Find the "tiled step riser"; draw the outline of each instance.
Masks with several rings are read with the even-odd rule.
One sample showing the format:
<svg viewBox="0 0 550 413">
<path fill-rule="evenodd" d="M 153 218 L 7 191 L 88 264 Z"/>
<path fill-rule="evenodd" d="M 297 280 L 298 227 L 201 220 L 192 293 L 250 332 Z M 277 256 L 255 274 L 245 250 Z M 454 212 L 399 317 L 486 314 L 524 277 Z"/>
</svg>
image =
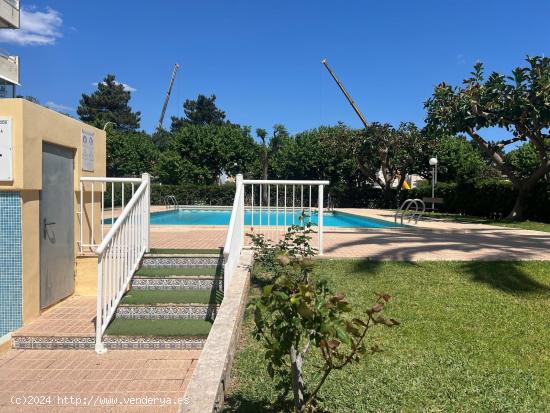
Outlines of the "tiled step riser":
<svg viewBox="0 0 550 413">
<path fill-rule="evenodd" d="M 175 350 L 198 350 L 202 349 L 207 337 L 166 338 L 148 337 L 104 337 L 104 343 L 107 348 L 113 350 L 164 350 L 168 349 Z M 93 350 L 95 347 L 95 339 L 92 337 L 17 337 L 12 339 L 12 348 L 19 349 L 54 350 L 60 349 L 83 350 Z"/>
<path fill-rule="evenodd" d="M 193 278 L 189 277 L 181 278 L 146 278 L 134 277 L 130 288 L 138 290 L 217 290 L 221 290 L 223 287 L 223 280 L 220 278 Z"/>
<path fill-rule="evenodd" d="M 117 307 L 116 318 L 121 319 L 150 320 L 191 319 L 210 320 L 214 320 L 217 314 L 218 306 L 214 305 L 185 305 L 173 306 L 169 305 L 157 306 L 142 306 L 125 305 Z"/>
<path fill-rule="evenodd" d="M 173 267 L 188 268 L 213 268 L 222 267 L 224 261 L 218 257 L 144 257 L 142 263 L 142 267 L 151 268 L 169 268 Z"/>
</svg>

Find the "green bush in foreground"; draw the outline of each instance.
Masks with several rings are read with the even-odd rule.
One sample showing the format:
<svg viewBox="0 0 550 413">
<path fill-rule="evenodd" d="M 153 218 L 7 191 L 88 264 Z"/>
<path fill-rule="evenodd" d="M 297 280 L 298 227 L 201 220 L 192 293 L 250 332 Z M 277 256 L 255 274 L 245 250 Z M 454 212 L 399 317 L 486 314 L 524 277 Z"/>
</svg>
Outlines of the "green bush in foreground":
<svg viewBox="0 0 550 413">
<path fill-rule="evenodd" d="M 353 309 L 342 293 L 334 294 L 323 281 L 314 281 L 310 276 L 315 264 L 310 257 L 315 253 L 309 243 L 312 231 L 309 224 L 305 227 L 292 225 L 283 239 L 274 246 L 261 235 L 251 235 L 256 259 L 265 266 L 268 283 L 263 288 L 261 296 L 253 303 L 255 329 L 253 333 L 255 339 L 261 342 L 265 352 L 268 374 L 275 383 L 282 401 L 292 389 L 295 412 L 311 411 L 315 409 L 317 395 L 330 374 L 360 360 L 366 354 L 381 351 L 376 344 L 367 349 L 365 339 L 370 329 L 377 324 L 390 327 L 400 324 L 396 320 L 382 316 L 385 304 L 391 299 L 388 294 L 378 294 L 375 304 L 361 317 L 346 317 Z M 322 363 L 314 368 L 318 371 L 318 379 L 306 386 L 303 370 L 309 351 L 314 347 L 320 352 Z"/>
</svg>

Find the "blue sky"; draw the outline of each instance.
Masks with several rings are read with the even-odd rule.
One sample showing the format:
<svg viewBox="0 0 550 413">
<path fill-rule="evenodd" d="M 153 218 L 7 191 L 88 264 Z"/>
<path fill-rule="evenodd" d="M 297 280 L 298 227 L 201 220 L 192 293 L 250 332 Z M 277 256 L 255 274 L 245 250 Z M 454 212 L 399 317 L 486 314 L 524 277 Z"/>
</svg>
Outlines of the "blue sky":
<svg viewBox="0 0 550 413">
<path fill-rule="evenodd" d="M 16 34 L 0 34 L 0 48 L 19 55 L 21 60 L 21 84 L 18 93 L 37 97 L 41 102 L 73 114 L 82 92 L 91 93 L 94 85 L 109 72 L 133 89 L 131 106 L 142 113 L 142 128 L 150 132 L 155 129 L 174 62 L 181 64 L 165 122 L 168 127 L 170 115 L 182 115 L 182 102 L 199 94 L 217 94 L 219 104 L 232 122 L 269 129 L 274 123 L 283 123 L 293 133 L 320 125 L 342 121 L 356 128 L 362 125 L 319 61 L 325 56 L 369 121 L 391 122 L 412 121 L 422 124 L 424 119 L 423 103 L 440 80 L 456 84 L 467 76 L 476 60 L 482 60 L 488 69 L 508 73 L 513 67 L 523 64 L 526 54 L 549 54 L 550 34 L 547 23 L 550 16 L 550 1 L 469 1 L 276 1 L 121 1 L 21 0 L 25 13 L 22 18 L 23 30 Z"/>
</svg>

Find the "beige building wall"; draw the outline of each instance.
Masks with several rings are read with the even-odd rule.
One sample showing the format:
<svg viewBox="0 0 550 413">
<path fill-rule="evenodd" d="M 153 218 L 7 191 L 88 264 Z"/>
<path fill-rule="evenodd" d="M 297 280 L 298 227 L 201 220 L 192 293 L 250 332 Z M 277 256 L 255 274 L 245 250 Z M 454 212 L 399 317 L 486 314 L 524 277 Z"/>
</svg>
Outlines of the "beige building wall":
<svg viewBox="0 0 550 413">
<path fill-rule="evenodd" d="M 40 247 L 39 198 L 42 187 L 42 143 L 46 142 L 73 149 L 74 153 L 74 167 L 75 257 L 79 256 L 80 226 L 80 178 L 84 176 L 106 176 L 106 135 L 104 131 L 85 124 L 79 121 L 23 99 L 1 99 L 0 104 L 0 116 L 12 117 L 13 149 L 13 182 L 0 181 L 0 191 L 20 191 L 22 206 L 23 291 L 23 322 L 27 323 L 40 315 Z M 94 132 L 94 172 L 82 172 L 82 128 Z M 100 237 L 100 215 L 101 187 L 97 185 L 95 189 L 93 214 L 95 239 Z M 90 226 L 92 219 L 91 195 L 85 199 L 84 224 L 83 228 L 85 242 L 89 241 Z"/>
</svg>

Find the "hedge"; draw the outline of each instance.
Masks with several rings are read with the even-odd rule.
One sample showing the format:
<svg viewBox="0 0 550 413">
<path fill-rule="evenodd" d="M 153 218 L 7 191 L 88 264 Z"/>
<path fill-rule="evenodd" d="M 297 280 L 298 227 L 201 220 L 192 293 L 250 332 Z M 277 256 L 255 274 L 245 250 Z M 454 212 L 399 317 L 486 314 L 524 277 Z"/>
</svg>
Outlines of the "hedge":
<svg viewBox="0 0 550 413">
<path fill-rule="evenodd" d="M 197 205 L 220 206 L 229 206 L 233 205 L 235 193 L 235 183 L 228 183 L 221 185 L 171 185 L 153 184 L 151 187 L 151 205 L 164 205 L 166 196 L 174 195 L 179 205 Z"/>
<path fill-rule="evenodd" d="M 438 211 L 484 217 L 506 217 L 512 209 L 516 199 L 517 193 L 513 188 L 511 182 L 500 180 L 485 180 L 474 184 L 438 183 L 435 189 L 436 197 L 444 198 L 444 203 L 437 207 Z M 536 186 L 531 195 L 526 201 L 525 218 L 530 220 L 550 222 L 550 183 L 542 182 Z M 408 197 L 413 198 L 431 197 L 431 185 L 423 185 L 409 192 Z"/>
</svg>

